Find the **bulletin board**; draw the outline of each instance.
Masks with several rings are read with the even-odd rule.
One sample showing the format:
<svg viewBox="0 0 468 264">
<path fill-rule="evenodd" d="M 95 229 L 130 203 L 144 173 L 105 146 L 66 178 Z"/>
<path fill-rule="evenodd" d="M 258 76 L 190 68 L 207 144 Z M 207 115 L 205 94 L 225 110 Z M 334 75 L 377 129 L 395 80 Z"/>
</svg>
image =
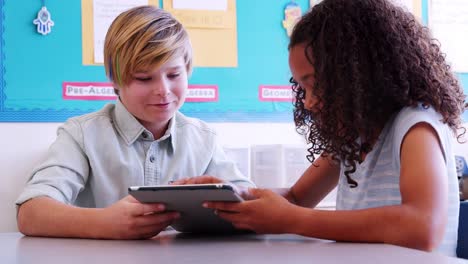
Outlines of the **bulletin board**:
<svg viewBox="0 0 468 264">
<path fill-rule="evenodd" d="M 107 82 L 103 65 L 83 65 L 83 47 L 81 11 L 83 2 L 79 0 L 56 1 L 46 0 L 47 7 L 55 24 L 50 35 L 44 36 L 38 34 L 33 23 L 41 6 L 41 1 L 21 0 L 8 1 L 0 0 L 0 122 L 62 122 L 70 117 L 98 110 L 113 100 L 70 100 L 64 99 L 62 86 L 64 82 Z M 288 38 L 282 25 L 284 17 L 284 7 L 290 0 L 258 0 L 252 1 L 236 0 L 237 50 L 237 67 L 195 67 L 189 82 L 191 86 L 217 87 L 216 101 L 203 102 L 191 101 L 184 104 L 181 111 L 187 115 L 211 122 L 293 122 L 291 100 L 271 100 L 261 94 L 262 88 L 280 94 L 289 84 L 290 72 L 288 68 L 287 53 Z M 422 0 L 422 20 L 427 23 L 427 0 Z M 461 74 L 460 79 L 468 94 L 468 74 Z M 295 0 L 305 12 L 309 6 L 309 0 Z M 468 122 L 468 113 L 463 118 Z M 158 4 L 163 8 L 163 0 Z"/>
</svg>

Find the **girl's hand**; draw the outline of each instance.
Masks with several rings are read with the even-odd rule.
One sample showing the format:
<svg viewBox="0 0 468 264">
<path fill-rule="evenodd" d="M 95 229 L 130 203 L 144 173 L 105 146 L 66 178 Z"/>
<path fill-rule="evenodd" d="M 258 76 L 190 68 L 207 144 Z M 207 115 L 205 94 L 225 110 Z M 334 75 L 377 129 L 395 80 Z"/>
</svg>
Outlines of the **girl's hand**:
<svg viewBox="0 0 468 264">
<path fill-rule="evenodd" d="M 202 175 L 204 176 L 200 176 L 182 179 L 172 182 L 171 184 L 175 185 L 196 184 L 212 184 L 223 183 L 231 185 L 234 189 L 235 192 L 240 195 L 243 199 L 248 200 L 252 199 L 247 187 L 243 187 L 234 185 L 212 176 L 206 175 Z"/>
<path fill-rule="evenodd" d="M 188 178 L 186 178 L 174 181 L 170 184 L 178 185 L 195 184 L 209 184 L 224 183 L 224 181 L 213 176 L 205 175 L 201 176 L 199 176 Z"/>
<path fill-rule="evenodd" d="M 207 208 L 211 208 L 216 210 L 215 212 L 222 218 L 232 223 L 237 229 L 251 230 L 257 233 L 287 233 L 289 229 L 293 224 L 293 210 L 295 206 L 287 201 L 286 199 L 270 190 L 264 189 L 249 189 L 249 191 L 253 200 L 251 200 L 239 203 L 223 202 L 206 202 L 202 205 Z"/>
<path fill-rule="evenodd" d="M 144 239 L 154 237 L 167 227 L 176 219 L 181 215 L 176 212 L 166 212 L 164 205 L 155 203 L 151 204 L 142 204 L 133 197 L 129 195 L 111 206 L 102 210 L 102 214 L 100 218 L 103 220 L 101 232 L 102 232 L 104 238 L 117 239 Z"/>
</svg>

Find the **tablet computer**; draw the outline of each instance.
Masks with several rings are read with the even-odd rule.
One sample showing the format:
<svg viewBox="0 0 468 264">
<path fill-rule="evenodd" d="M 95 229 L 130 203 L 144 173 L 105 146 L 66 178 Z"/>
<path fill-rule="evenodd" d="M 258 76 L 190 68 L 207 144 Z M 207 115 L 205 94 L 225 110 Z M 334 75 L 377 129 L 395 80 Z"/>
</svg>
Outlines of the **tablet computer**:
<svg viewBox="0 0 468 264">
<path fill-rule="evenodd" d="M 167 211 L 176 211 L 180 213 L 180 217 L 170 226 L 179 232 L 202 233 L 232 233 L 237 231 L 230 222 L 224 220 L 216 215 L 212 209 L 202 207 L 202 203 L 206 201 L 214 201 L 237 202 L 243 201 L 240 195 L 235 191 L 234 187 L 228 184 L 199 184 L 195 185 L 171 185 L 149 186 L 135 186 L 129 187 L 129 193 L 139 201 L 143 203 L 164 203 Z"/>
</svg>

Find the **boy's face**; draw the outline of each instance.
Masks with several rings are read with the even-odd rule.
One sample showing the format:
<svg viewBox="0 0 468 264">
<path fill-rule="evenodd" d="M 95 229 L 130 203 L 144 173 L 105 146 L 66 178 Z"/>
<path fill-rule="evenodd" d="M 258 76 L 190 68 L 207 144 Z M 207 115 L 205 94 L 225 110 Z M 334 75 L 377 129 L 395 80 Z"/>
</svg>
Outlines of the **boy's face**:
<svg viewBox="0 0 468 264">
<path fill-rule="evenodd" d="M 317 108 L 319 108 L 318 102 L 318 98 L 313 94 L 314 78 L 314 68 L 308 60 L 305 55 L 305 44 L 297 44 L 290 49 L 289 56 L 289 63 L 290 69 L 294 79 L 298 84 L 305 92 L 305 97 L 303 100 L 304 108 L 312 112 L 316 112 Z"/>
<path fill-rule="evenodd" d="M 188 85 L 188 80 L 186 66 L 183 57 L 178 57 L 163 64 L 160 68 L 152 69 L 148 69 L 148 71 L 135 73 L 129 85 L 119 90 L 119 95 L 120 99 L 130 113 L 134 115 L 139 120 L 142 125 L 153 133 L 161 134 L 165 132 L 168 122 L 180 108 L 184 102 Z"/>
</svg>

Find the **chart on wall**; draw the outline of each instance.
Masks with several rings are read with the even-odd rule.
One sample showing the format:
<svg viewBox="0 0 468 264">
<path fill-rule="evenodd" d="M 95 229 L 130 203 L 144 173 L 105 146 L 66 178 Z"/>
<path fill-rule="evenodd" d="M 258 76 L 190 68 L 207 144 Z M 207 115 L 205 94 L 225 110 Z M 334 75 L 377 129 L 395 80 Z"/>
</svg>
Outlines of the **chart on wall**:
<svg viewBox="0 0 468 264">
<path fill-rule="evenodd" d="M 47 0 L 17 0 L 13 1 L 0 1 L 0 56 L 0 122 L 62 122 L 70 117 L 96 111 L 117 99 L 111 83 L 107 80 L 102 62 L 102 36 L 107 30 L 105 25 L 122 9 L 134 5 L 149 4 L 156 5 L 170 12 L 182 22 L 188 31 L 194 45 L 194 70 L 189 82 L 186 102 L 180 110 L 187 115 L 200 118 L 209 122 L 292 122 L 292 95 L 289 82 L 291 75 L 288 67 L 287 48 L 290 30 L 299 16 L 307 11 L 314 1 L 302 0 L 256 0 L 255 4 L 245 0 L 197 0 L 196 6 L 189 0 L 74 0 L 69 1 Z M 427 0 L 422 0 L 422 17 L 427 20 Z M 468 86 L 468 78 L 461 74 L 463 85 Z"/>
</svg>

